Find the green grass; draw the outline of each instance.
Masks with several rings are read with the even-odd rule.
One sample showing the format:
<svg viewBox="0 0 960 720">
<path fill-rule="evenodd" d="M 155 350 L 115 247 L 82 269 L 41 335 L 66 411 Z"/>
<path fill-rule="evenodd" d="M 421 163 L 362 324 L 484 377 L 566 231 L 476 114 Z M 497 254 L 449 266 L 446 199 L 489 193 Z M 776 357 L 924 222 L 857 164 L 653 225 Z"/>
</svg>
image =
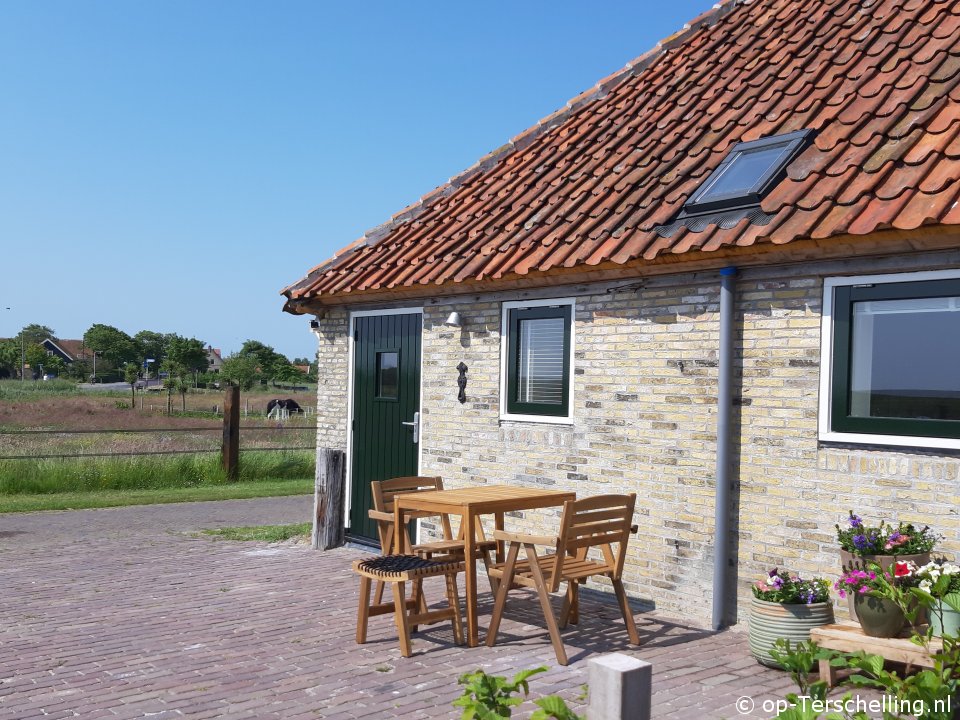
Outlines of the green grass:
<svg viewBox="0 0 960 720">
<path fill-rule="evenodd" d="M 84 395 L 84 391 L 80 390 L 75 381 L 63 380 L 38 381 L 28 380 L 23 381 L 6 379 L 0 381 L 0 399 L 9 400 L 30 400 L 40 397 L 74 395 Z M 129 397 L 131 393 L 127 391 L 124 396 Z"/>
<path fill-rule="evenodd" d="M 0 513 L 117 507 L 121 506 L 271 497 L 306 494 L 313 491 L 314 479 L 267 479 L 262 480 L 193 487 L 132 490 L 110 490 L 45 494 L 0 495 Z"/>
<path fill-rule="evenodd" d="M 214 536 L 225 540 L 275 542 L 285 541 L 294 538 L 309 536 L 312 531 L 312 523 L 302 523 L 298 524 L 257 526 L 234 527 L 207 529 L 200 532 L 205 535 Z"/>
<path fill-rule="evenodd" d="M 314 459 L 310 451 L 292 452 L 249 452 L 241 454 L 239 482 L 228 482 L 221 466 L 219 455 L 150 456 L 30 461 L 26 460 L 0 461 L 0 513 L 107 507 L 147 504 L 278 496 L 310 493 L 313 487 Z"/>
<path fill-rule="evenodd" d="M 228 483 L 217 453 L 200 455 L 144 456 L 29 461 L 25 460 L 0 461 L 0 499 L 6 496 L 68 493 L 99 491 L 131 491 L 188 488 L 222 485 Z M 239 481 L 255 481 L 268 478 L 276 480 L 310 478 L 314 473 L 314 456 L 310 451 L 290 452 L 247 452 L 241 454 Z"/>
</svg>

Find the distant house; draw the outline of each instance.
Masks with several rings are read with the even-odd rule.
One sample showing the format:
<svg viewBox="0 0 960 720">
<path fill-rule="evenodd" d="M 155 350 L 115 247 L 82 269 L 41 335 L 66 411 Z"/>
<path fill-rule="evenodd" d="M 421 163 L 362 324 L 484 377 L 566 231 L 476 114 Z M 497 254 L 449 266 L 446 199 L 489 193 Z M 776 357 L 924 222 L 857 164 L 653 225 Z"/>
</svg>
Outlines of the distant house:
<svg viewBox="0 0 960 720">
<path fill-rule="evenodd" d="M 293 364 L 294 367 L 301 372 L 305 374 L 309 374 L 310 370 L 310 364 Z"/>
<path fill-rule="evenodd" d="M 222 367 L 223 361 L 221 354 L 221 350 L 208 345 L 206 349 L 206 354 L 208 362 L 207 372 L 218 373 Z"/>
<path fill-rule="evenodd" d="M 318 446 L 347 451 L 346 528 L 354 539 L 376 536 L 368 516 L 370 481 L 402 475 L 441 475 L 449 488 L 490 484 L 575 490 L 578 495 L 636 492 L 639 538 L 630 544 L 624 581 L 632 595 L 693 621 L 718 627 L 745 617 L 752 581 L 776 566 L 806 575 L 835 575 L 840 568 L 834 527 L 852 508 L 863 517 L 928 524 L 944 535 L 943 551 L 960 553 L 960 374 L 960 16 L 951 2 L 809 2 L 805 0 L 727 0 L 349 246 L 286 289 L 286 312 L 312 315 L 319 341 Z M 524 513 L 513 526 L 540 535 L 556 532 L 556 524 Z"/>
<path fill-rule="evenodd" d="M 92 352 L 87 350 L 83 340 L 65 340 L 49 338 L 42 341 L 40 345 L 47 351 L 48 355 L 54 355 L 59 357 L 68 365 L 79 360 L 88 360 L 92 358 Z"/>
</svg>

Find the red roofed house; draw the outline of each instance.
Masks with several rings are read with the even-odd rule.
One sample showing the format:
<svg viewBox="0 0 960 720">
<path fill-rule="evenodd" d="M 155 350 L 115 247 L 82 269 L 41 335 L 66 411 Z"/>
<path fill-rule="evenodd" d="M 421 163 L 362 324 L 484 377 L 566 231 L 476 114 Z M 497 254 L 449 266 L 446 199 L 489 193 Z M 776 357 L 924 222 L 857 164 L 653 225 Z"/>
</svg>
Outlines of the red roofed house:
<svg viewBox="0 0 960 720">
<path fill-rule="evenodd" d="M 960 6 L 956 0 L 757 0 L 723 3 L 352 244 L 284 290 L 287 311 L 317 317 L 321 378 L 317 405 L 320 443 L 348 452 L 349 533 L 371 537 L 369 480 L 396 475 L 441 475 L 449 488 L 486 482 L 575 489 L 579 496 L 621 491 L 637 492 L 639 536 L 631 543 L 624 580 L 633 597 L 691 621 L 718 626 L 744 619 L 750 582 L 774 566 L 831 576 L 840 569 L 834 527 L 852 508 L 865 518 L 925 522 L 945 535 L 944 550 L 960 551 L 960 273 Z M 466 402 L 458 401 L 458 365 L 466 364 Z M 533 529 L 531 518 L 516 518 L 516 529 Z M 418 442 L 407 424 L 419 418 Z"/>
</svg>

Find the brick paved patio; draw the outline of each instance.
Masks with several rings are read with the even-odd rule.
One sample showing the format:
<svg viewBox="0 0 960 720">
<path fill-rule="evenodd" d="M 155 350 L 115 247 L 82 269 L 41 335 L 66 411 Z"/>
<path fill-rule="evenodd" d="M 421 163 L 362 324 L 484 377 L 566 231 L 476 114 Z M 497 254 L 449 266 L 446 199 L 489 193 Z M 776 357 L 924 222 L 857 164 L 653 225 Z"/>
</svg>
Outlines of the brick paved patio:
<svg viewBox="0 0 960 720">
<path fill-rule="evenodd" d="M 456 718 L 452 705 L 459 673 L 479 668 L 502 674 L 545 663 L 551 670 L 533 679 L 534 695 L 558 692 L 582 710 L 576 699 L 586 681 L 587 657 L 596 652 L 623 651 L 654 663 L 654 717 L 659 718 L 739 718 L 733 702 L 742 695 L 754 696 L 759 718 L 762 700 L 781 697 L 791 684 L 786 674 L 760 667 L 748 655 L 745 633 L 734 631 L 714 634 L 672 623 L 649 613 L 637 613 L 643 646 L 629 647 L 616 607 L 585 596 L 589 608 L 579 629 L 572 626 L 564 633 L 572 665 L 557 668 L 534 596 L 513 593 L 498 647 L 469 649 L 454 646 L 448 624 L 428 627 L 414 640 L 415 657 L 400 659 L 390 617 L 373 618 L 368 645 L 354 644 L 356 584 L 348 565 L 361 551 L 348 548 L 322 554 L 303 547 L 227 542 L 188 534 L 204 527 L 303 522 L 311 512 L 311 498 L 298 497 L 0 516 L 0 718 L 319 718 Z M 481 627 L 489 617 L 489 593 L 482 608 Z"/>
</svg>

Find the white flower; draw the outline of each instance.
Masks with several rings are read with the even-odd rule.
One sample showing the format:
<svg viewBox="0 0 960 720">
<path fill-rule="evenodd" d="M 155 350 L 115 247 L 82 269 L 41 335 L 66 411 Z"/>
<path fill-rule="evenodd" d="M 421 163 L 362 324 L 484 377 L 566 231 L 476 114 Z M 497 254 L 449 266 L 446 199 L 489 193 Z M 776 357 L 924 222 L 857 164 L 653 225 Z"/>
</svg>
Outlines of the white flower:
<svg viewBox="0 0 960 720">
<path fill-rule="evenodd" d="M 953 564 L 948 563 L 941 566 L 940 571 L 945 575 L 952 575 L 960 573 L 960 566 Z"/>
<path fill-rule="evenodd" d="M 931 581 L 924 579 L 919 584 L 919 588 L 926 592 L 930 592 L 932 585 Z"/>
</svg>

